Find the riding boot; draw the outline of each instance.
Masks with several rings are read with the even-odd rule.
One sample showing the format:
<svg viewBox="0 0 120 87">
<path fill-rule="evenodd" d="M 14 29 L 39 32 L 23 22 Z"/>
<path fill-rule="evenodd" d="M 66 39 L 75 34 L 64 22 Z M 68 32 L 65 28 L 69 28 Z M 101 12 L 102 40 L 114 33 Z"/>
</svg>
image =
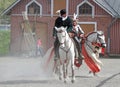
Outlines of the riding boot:
<svg viewBox="0 0 120 87">
<path fill-rule="evenodd" d="M 56 39 L 54 43 L 54 51 L 55 53 L 54 60 L 57 60 L 59 57 L 59 44 L 60 46 L 59 41 L 56 37 Z"/>
<path fill-rule="evenodd" d="M 78 48 L 79 58 L 82 59 L 84 59 L 84 57 L 81 52 L 82 52 L 82 44 L 80 43 L 77 44 L 79 45 Z"/>
<path fill-rule="evenodd" d="M 84 57 L 81 53 L 81 48 L 79 42 L 77 47 L 78 53 L 78 60 L 79 64 L 82 64 L 82 59 L 83 61 Z"/>
</svg>

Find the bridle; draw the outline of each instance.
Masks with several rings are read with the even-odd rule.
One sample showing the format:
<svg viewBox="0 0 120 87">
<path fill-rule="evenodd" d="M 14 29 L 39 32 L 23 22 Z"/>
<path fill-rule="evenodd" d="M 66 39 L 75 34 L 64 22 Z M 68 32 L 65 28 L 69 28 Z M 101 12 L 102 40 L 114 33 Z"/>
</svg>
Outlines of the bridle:
<svg viewBox="0 0 120 87">
<path fill-rule="evenodd" d="M 99 43 L 97 42 L 99 41 L 101 45 L 103 44 L 107 44 L 106 43 L 102 43 L 101 40 L 102 39 L 98 36 L 103 36 L 105 34 L 100 34 L 96 32 L 93 32 L 91 33 L 85 37 L 87 42 L 95 43 Z M 87 39 L 88 37 L 89 36 L 93 34 L 94 33 L 98 34 L 97 35 L 96 40 L 93 42 L 92 42 Z"/>
<path fill-rule="evenodd" d="M 61 30 L 59 31 L 56 32 L 58 33 L 63 33 L 65 31 Z M 66 41 L 65 39 L 63 43 L 62 43 L 59 41 L 61 45 L 66 43 L 64 42 Z M 64 36 L 61 37 L 66 37 L 66 32 Z"/>
<path fill-rule="evenodd" d="M 98 34 L 96 31 L 97 35 L 97 38 L 99 41 L 101 45 L 101 47 L 105 44 L 107 44 L 102 42 L 101 43 L 101 38 L 98 36 L 103 36 L 105 34 Z"/>
<path fill-rule="evenodd" d="M 103 36 L 105 34 L 100 34 L 96 32 L 93 32 L 88 35 L 87 36 L 87 37 L 85 37 L 87 42 L 89 42 L 93 45 L 99 48 L 100 47 L 101 47 L 105 44 L 107 43 L 102 43 L 101 40 L 102 39 L 98 36 Z M 87 39 L 88 36 L 93 34 L 94 33 L 98 34 L 97 35 L 96 40 L 94 42 L 90 41 Z M 87 43 L 86 43 L 90 49 L 94 51 L 91 46 Z M 99 41 L 101 43 L 96 42 Z"/>
<path fill-rule="evenodd" d="M 72 43 L 70 43 L 70 47 L 67 49 L 65 49 L 61 47 L 59 48 L 62 49 L 65 53 L 66 51 L 66 57 L 67 59 L 67 55 L 69 51 L 72 46 Z M 58 31 L 57 32 L 57 33 L 61 33 L 65 32 L 65 35 L 61 37 L 67 37 L 66 36 L 66 32 L 62 30 Z M 66 38 L 65 39 L 63 43 L 60 42 L 60 46 L 61 45 L 66 43 Z"/>
</svg>

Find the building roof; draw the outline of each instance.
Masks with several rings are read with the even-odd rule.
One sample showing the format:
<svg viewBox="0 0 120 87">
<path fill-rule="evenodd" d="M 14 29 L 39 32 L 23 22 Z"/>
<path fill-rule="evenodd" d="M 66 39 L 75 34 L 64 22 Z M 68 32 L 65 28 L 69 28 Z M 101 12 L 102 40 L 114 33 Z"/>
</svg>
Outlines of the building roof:
<svg viewBox="0 0 120 87">
<path fill-rule="evenodd" d="M 114 17 L 119 17 L 120 19 L 120 0 L 92 0 L 107 12 Z M 5 10 L 3 11 L 2 15 L 9 14 L 12 8 L 22 0 L 16 0 L 14 3 Z"/>
<path fill-rule="evenodd" d="M 92 0 L 96 3 L 102 8 L 106 11 L 111 15 L 114 17 L 116 17 L 120 18 L 120 0 Z"/>
</svg>

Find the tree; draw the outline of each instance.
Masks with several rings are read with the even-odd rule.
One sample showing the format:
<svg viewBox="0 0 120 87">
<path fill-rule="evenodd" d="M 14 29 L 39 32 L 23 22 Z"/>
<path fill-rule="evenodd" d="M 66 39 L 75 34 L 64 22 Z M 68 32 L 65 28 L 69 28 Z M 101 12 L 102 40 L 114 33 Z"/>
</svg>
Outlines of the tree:
<svg viewBox="0 0 120 87">
<path fill-rule="evenodd" d="M 1 15 L 2 12 L 9 7 L 12 3 L 16 1 L 17 0 L 0 0 L 0 25 L 2 23 L 6 23 L 6 20 L 8 24 L 9 20 L 8 22 L 9 19 L 9 16 L 3 15 Z"/>
</svg>

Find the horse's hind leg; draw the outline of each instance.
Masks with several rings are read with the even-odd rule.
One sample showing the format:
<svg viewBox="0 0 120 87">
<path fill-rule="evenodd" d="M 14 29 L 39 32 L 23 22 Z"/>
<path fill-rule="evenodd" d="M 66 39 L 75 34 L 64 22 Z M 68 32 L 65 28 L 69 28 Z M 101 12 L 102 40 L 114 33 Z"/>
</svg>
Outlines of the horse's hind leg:
<svg viewBox="0 0 120 87">
<path fill-rule="evenodd" d="M 62 70 L 62 65 L 61 65 L 58 67 L 59 71 L 59 80 L 62 80 L 62 75 L 63 77 Z"/>
</svg>

